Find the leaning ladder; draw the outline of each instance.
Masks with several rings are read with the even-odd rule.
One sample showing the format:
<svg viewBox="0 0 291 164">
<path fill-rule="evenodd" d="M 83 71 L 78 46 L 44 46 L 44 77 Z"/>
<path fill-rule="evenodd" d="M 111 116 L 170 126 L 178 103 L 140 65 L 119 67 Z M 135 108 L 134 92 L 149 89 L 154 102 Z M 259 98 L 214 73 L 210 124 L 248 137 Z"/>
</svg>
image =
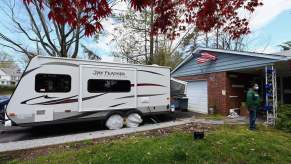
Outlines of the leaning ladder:
<svg viewBox="0 0 291 164">
<path fill-rule="evenodd" d="M 267 113 L 267 118 L 266 123 L 269 125 L 275 125 L 275 123 L 277 116 L 277 90 L 276 71 L 273 65 L 270 65 L 265 67 L 265 105 L 265 109 Z"/>
</svg>

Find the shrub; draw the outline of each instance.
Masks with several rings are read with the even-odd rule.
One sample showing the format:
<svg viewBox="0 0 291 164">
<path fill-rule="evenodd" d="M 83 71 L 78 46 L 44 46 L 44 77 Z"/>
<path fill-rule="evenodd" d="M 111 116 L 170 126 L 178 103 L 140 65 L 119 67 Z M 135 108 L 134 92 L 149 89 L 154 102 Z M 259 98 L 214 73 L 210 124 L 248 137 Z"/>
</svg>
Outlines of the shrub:
<svg viewBox="0 0 291 164">
<path fill-rule="evenodd" d="M 0 95 L 3 94 L 10 94 L 15 90 L 15 86 L 0 86 Z"/>
<path fill-rule="evenodd" d="M 291 132 L 291 104 L 287 105 L 280 105 L 278 108 L 278 116 L 276 122 L 276 128 L 289 132 Z"/>
</svg>

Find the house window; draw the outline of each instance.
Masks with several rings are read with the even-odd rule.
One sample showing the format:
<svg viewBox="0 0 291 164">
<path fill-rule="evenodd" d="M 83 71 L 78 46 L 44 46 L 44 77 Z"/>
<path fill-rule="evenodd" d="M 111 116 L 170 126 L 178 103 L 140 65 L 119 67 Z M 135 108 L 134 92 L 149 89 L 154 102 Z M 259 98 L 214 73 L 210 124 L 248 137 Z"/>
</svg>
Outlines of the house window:
<svg viewBox="0 0 291 164">
<path fill-rule="evenodd" d="M 64 92 L 70 92 L 71 88 L 71 78 L 69 75 L 53 74 L 37 74 L 35 78 L 35 88 L 36 92 L 42 92 L 40 93 L 49 92 L 55 92 L 59 93 Z"/>
<path fill-rule="evenodd" d="M 95 79 L 91 79 L 89 80 L 88 81 L 88 89 L 87 87 L 88 92 L 92 93 L 107 92 L 130 92 L 131 88 L 131 82 L 127 80 L 111 80 Z"/>
</svg>

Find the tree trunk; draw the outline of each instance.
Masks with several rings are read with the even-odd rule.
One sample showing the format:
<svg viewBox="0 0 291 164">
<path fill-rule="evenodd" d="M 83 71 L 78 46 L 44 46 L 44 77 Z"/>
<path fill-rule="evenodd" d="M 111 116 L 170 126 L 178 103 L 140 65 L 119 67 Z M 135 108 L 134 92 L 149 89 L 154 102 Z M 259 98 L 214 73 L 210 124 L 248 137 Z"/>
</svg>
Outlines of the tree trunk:
<svg viewBox="0 0 291 164">
<path fill-rule="evenodd" d="M 209 42 L 208 33 L 206 31 L 205 36 L 205 44 L 206 48 L 210 47 L 208 46 Z"/>
<path fill-rule="evenodd" d="M 145 22 L 144 35 L 144 39 L 145 43 L 144 47 L 145 55 L 145 63 L 148 63 L 148 59 L 147 44 L 147 12 L 145 12 Z"/>
<path fill-rule="evenodd" d="M 217 27 L 216 32 L 216 47 L 218 50 L 219 46 L 219 29 Z"/>
<path fill-rule="evenodd" d="M 150 56 L 149 63 L 147 64 L 152 64 L 153 62 L 154 48 L 154 37 L 152 33 L 150 35 Z M 152 3 L 151 8 L 150 23 L 152 27 L 154 19 L 154 15 L 153 6 L 154 4 Z"/>
</svg>

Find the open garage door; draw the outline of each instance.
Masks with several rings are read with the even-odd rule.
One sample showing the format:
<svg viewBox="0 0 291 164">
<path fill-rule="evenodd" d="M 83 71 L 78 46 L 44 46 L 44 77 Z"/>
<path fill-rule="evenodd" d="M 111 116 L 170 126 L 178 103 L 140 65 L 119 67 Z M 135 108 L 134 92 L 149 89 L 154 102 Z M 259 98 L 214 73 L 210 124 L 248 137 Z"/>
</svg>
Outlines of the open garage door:
<svg viewBox="0 0 291 164">
<path fill-rule="evenodd" d="M 194 112 L 206 114 L 208 113 L 208 96 L 207 85 L 207 81 L 194 81 L 192 82 L 188 82 L 187 87 L 187 92 L 186 92 L 188 99 L 188 110 Z"/>
</svg>

